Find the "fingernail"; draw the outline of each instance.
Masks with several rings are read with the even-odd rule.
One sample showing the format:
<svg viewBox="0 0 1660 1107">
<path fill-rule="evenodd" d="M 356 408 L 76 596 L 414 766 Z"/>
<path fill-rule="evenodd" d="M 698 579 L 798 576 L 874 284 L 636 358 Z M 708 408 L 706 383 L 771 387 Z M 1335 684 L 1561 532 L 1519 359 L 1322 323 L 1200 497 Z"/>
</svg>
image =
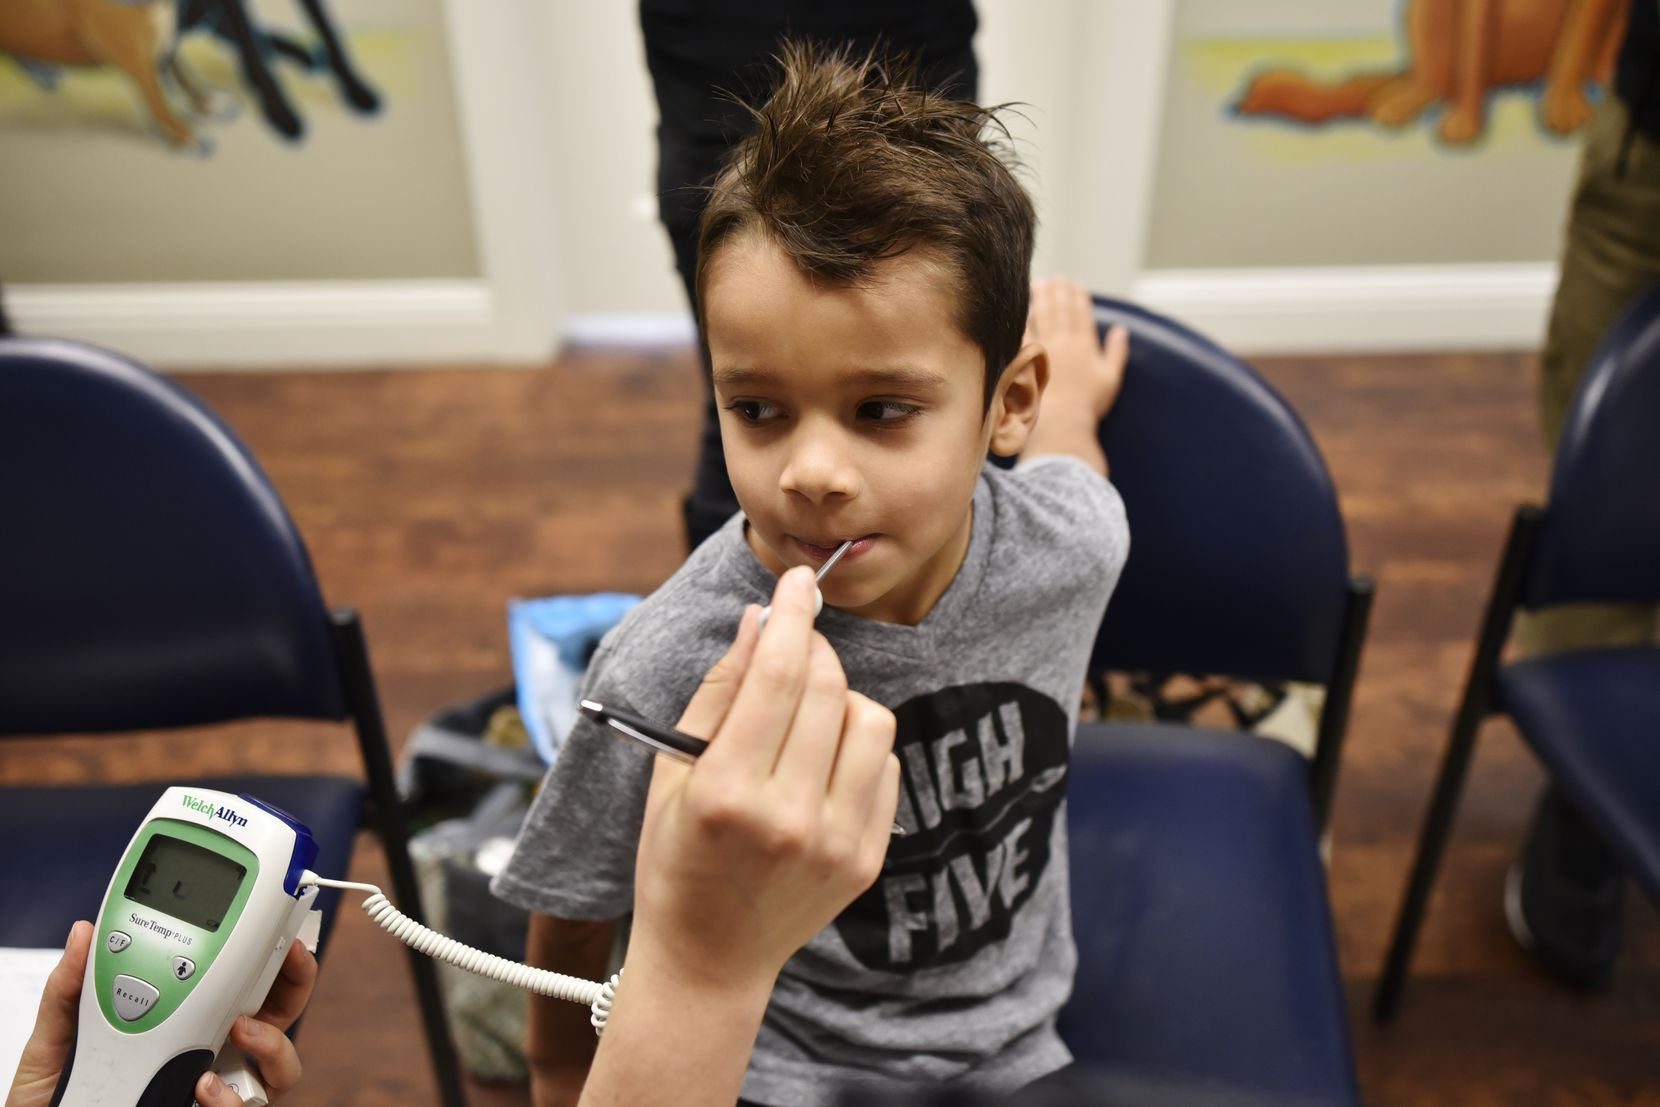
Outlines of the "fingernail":
<svg viewBox="0 0 1660 1107">
<path fill-rule="evenodd" d="M 246 1036 L 256 1038 L 262 1035 L 264 1029 L 261 1023 L 246 1016 L 242 1016 L 241 1019 L 243 1026 L 243 1030 Z"/>
<path fill-rule="evenodd" d="M 223 1085 L 220 1079 L 216 1073 L 209 1071 L 206 1075 L 206 1087 L 208 1095 L 217 1098 L 223 1089 Z"/>
<path fill-rule="evenodd" d="M 814 586 L 814 572 L 806 566 L 798 566 L 790 569 L 788 575 L 792 577 L 790 587 L 805 596 L 810 593 Z"/>
</svg>

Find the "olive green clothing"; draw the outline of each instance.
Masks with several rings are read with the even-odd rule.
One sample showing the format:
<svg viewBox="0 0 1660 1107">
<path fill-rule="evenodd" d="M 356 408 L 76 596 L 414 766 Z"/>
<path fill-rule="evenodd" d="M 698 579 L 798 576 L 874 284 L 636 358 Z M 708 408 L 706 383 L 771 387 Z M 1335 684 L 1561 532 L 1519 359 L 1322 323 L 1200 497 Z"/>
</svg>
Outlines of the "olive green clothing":
<svg viewBox="0 0 1660 1107">
<path fill-rule="evenodd" d="M 1580 377 L 1606 331 L 1637 296 L 1660 279 L 1660 144 L 1640 129 L 1630 131 L 1628 108 L 1616 95 L 1601 103 L 1589 124 L 1567 228 L 1559 282 L 1541 362 L 1540 399 L 1541 425 L 1548 449 L 1555 449 Z M 1516 634 L 1524 653 L 1531 655 L 1602 646 L 1646 644 L 1655 638 L 1655 608 L 1645 605 L 1563 605 L 1519 617 Z"/>
</svg>

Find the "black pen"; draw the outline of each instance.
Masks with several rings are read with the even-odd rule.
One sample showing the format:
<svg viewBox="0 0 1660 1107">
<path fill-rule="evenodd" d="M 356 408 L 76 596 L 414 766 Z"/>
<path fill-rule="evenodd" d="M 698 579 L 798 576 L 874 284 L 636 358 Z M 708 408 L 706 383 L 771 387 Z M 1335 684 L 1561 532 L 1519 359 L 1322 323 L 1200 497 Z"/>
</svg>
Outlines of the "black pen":
<svg viewBox="0 0 1660 1107">
<path fill-rule="evenodd" d="M 578 706 L 582 714 L 597 723 L 666 755 L 689 764 L 694 762 L 707 748 L 708 742 L 672 728 L 659 725 L 624 709 L 606 706 L 591 700 L 582 700 Z M 895 821 L 892 828 L 893 836 L 905 836 L 908 832 Z"/>
</svg>

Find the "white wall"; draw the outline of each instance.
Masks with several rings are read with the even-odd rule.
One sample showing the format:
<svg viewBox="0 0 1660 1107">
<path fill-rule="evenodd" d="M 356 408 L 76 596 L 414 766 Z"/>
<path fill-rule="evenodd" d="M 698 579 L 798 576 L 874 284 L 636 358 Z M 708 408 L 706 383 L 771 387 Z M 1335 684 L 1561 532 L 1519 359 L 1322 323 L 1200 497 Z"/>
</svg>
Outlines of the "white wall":
<svg viewBox="0 0 1660 1107">
<path fill-rule="evenodd" d="M 577 278 L 566 305 L 573 314 L 679 312 L 684 305 L 667 240 L 656 219 L 654 126 L 657 117 L 633 3 L 581 4 L 553 4 L 549 23 L 548 116 L 556 152 L 560 235 L 567 254 L 560 268 Z M 1111 2 L 1096 0 L 980 0 L 981 30 L 975 43 L 982 65 L 981 99 L 989 103 L 1018 102 L 1007 117 L 1026 169 L 1021 178 L 1033 195 L 1041 218 L 1035 270 L 1085 273 L 1099 266 L 1080 231 L 1079 205 L 1088 205 L 1091 190 L 1081 183 L 1097 168 L 1111 175 L 1147 173 L 1147 167 L 1127 166 L 1079 137 L 1099 115 L 1086 101 L 1093 78 L 1091 67 L 1107 61 L 1092 40 L 1109 32 Z M 1124 288 L 1123 277 L 1106 283 Z"/>
<path fill-rule="evenodd" d="M 1141 182 L 1151 163 L 1127 154 L 1128 148 L 1148 142 L 1157 114 L 1108 112 L 1089 98 L 1100 90 L 1104 68 L 1135 68 L 1150 87 L 1162 76 L 1163 57 L 1138 56 L 1127 37 L 1114 37 L 1112 28 L 1132 23 L 1140 36 L 1163 25 L 1159 5 L 1137 0 L 980 0 L 981 29 L 975 44 L 982 64 L 981 100 L 1018 103 L 1007 117 L 1026 168 L 1021 178 L 1033 194 L 1040 221 L 1035 271 L 1076 273 L 1104 290 L 1127 291 L 1131 274 L 1119 255 L 1141 248 L 1137 221 L 1109 211 L 1120 182 Z M 656 115 L 633 3 L 577 4 L 553 4 L 549 24 L 548 115 L 557 149 L 555 174 L 564 270 L 570 281 L 566 306 L 573 315 L 611 315 L 612 334 L 649 322 L 624 315 L 679 315 L 685 307 L 666 237 L 656 220 L 654 127 Z M 1081 136 L 1105 132 L 1104 142 L 1085 141 Z M 584 322 L 582 334 L 597 333 Z"/>
<path fill-rule="evenodd" d="M 436 359 L 531 361 L 548 356 L 557 340 L 685 339 L 691 328 L 666 238 L 655 217 L 655 113 L 634 4 L 628 0 L 446 0 L 483 277 L 480 281 L 329 287 L 104 287 L 67 295 L 63 289 L 7 288 L 15 314 L 23 327 L 89 336 L 167 364 L 319 364 Z M 1145 271 L 1171 36 L 1181 0 L 979 0 L 983 99 L 1021 102 L 1024 118 L 1011 117 L 1041 221 L 1036 271 L 1072 273 L 1103 292 L 1130 296 L 1177 315 L 1241 351 L 1527 345 L 1536 340 L 1551 282 L 1550 265 Z M 1290 0 L 1273 0 L 1279 14 L 1296 9 Z"/>
<path fill-rule="evenodd" d="M 559 239 L 564 253 L 560 267 L 566 278 L 566 311 L 573 315 L 682 312 L 684 301 L 668 241 L 656 218 L 655 104 L 645 63 L 636 5 L 628 0 L 560 0 L 549 5 L 544 48 L 547 60 L 541 115 L 546 121 L 545 137 L 552 145 Z"/>
</svg>

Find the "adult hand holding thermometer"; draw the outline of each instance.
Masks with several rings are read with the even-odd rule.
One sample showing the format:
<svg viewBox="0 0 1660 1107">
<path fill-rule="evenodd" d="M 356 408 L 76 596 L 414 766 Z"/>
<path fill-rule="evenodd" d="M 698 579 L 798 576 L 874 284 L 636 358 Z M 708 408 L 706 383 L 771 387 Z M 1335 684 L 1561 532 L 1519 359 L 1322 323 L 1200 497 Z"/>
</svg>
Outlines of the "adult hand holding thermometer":
<svg viewBox="0 0 1660 1107">
<path fill-rule="evenodd" d="M 72 977 L 77 959 L 82 966 L 72 1048 L 48 1100 L 53 1107 L 186 1107 L 199 1089 L 223 1103 L 265 1103 L 265 1089 L 234 1047 L 219 1056 L 234 1024 L 251 1045 L 249 1016 L 270 1015 L 268 997 L 292 1000 L 292 989 L 274 989 L 317 893 L 299 880 L 317 849 L 308 831 L 287 815 L 255 799 L 206 789 L 167 788 L 135 833 L 110 882 L 88 946 L 77 946 L 78 925 L 65 957 Z M 53 1028 L 64 1019 L 62 964 L 41 1004 L 46 1034 L 37 1026 L 8 1103 L 38 1095 L 43 1057 L 53 1052 Z M 262 1042 L 264 1057 L 282 1080 L 293 1050 Z M 235 1098 L 216 1097 L 214 1078 L 202 1079 L 217 1058 L 221 1087 L 236 1084 Z M 290 974 L 306 975 L 304 956 Z M 291 1007 L 295 1016 L 304 1003 L 303 993 Z"/>
<path fill-rule="evenodd" d="M 83 920 L 73 924 L 63 955 L 45 983 L 32 1032 L 20 1058 L 4 1107 L 49 1107 L 75 1040 L 77 1016 L 84 975 L 91 961 L 93 924 Z M 293 944 L 263 1007 L 254 1016 L 238 1018 L 227 1041 L 241 1050 L 249 1064 L 257 1067 L 268 1102 L 274 1102 L 299 1081 L 302 1067 L 295 1046 L 285 1033 L 307 1007 L 316 981 L 318 963 L 300 942 Z M 232 1072 L 228 1081 L 212 1069 L 199 1080 L 194 1091 L 199 1107 L 245 1107 L 261 1102 L 257 1091 Z M 242 1093 L 253 1093 L 247 1101 Z"/>
<path fill-rule="evenodd" d="M 730 1105 L 739 1098 L 746 1064 L 778 972 L 785 961 L 873 883 L 886 856 L 901 774 L 892 750 L 895 722 L 891 712 L 847 688 L 830 643 L 812 630 L 812 580 L 799 567 L 781 576 L 764 634 L 754 609 L 746 612 L 732 646 L 710 672 L 676 724 L 679 731 L 710 738 L 706 750 L 692 764 L 656 757 L 636 862 L 635 914 L 625 974 L 585 1090 L 604 1088 L 610 1101 L 636 1107 Z"/>
</svg>

